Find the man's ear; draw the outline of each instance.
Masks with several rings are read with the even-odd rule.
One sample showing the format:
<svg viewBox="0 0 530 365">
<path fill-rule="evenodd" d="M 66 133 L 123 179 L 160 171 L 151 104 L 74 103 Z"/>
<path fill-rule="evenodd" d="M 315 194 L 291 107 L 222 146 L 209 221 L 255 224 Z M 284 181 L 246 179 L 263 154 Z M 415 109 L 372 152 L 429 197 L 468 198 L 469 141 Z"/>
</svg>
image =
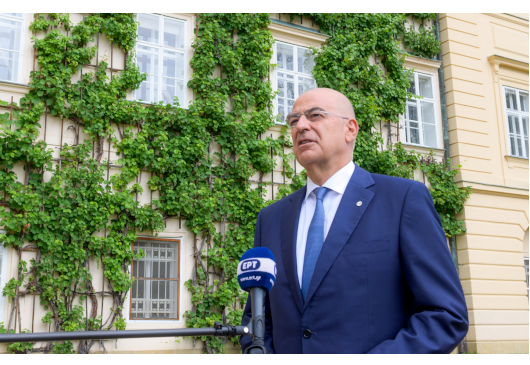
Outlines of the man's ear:
<svg viewBox="0 0 530 365">
<path fill-rule="evenodd" d="M 355 118 L 351 118 L 345 122 L 346 133 L 345 138 L 346 136 L 346 142 L 349 143 L 353 143 L 355 140 L 357 136 L 358 132 L 359 129 L 358 124 Z"/>
</svg>

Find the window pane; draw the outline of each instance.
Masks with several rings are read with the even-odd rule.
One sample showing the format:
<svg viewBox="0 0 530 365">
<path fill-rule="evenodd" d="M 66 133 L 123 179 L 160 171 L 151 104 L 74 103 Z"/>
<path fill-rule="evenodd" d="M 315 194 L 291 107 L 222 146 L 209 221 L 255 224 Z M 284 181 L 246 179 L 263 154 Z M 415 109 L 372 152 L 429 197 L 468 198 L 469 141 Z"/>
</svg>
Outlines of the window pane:
<svg viewBox="0 0 530 365">
<path fill-rule="evenodd" d="M 316 87 L 316 83 L 314 79 L 306 78 L 302 77 L 298 77 L 298 96 L 302 95 L 305 92 L 309 90 L 317 88 Z"/>
<path fill-rule="evenodd" d="M 416 95 L 417 95 L 416 91 L 416 87 L 414 77 L 411 77 L 410 79 L 411 85 L 409 89 L 407 90 L 410 92 Z M 411 100 L 413 99 L 409 99 L 407 100 Z"/>
<path fill-rule="evenodd" d="M 525 93 L 520 92 L 519 94 L 520 98 L 520 103 L 521 111 L 524 112 L 528 113 L 529 111 L 529 95 Z"/>
<path fill-rule="evenodd" d="M 511 154 L 512 156 L 516 156 L 516 152 L 515 139 L 513 136 L 510 136 L 510 140 Z"/>
<path fill-rule="evenodd" d="M 506 107 L 509 109 L 513 110 L 517 110 L 516 94 L 515 91 L 508 89 L 506 89 Z"/>
<path fill-rule="evenodd" d="M 416 105 L 410 105 L 409 103 L 408 108 L 408 118 L 409 120 L 413 120 L 417 121 L 418 120 L 417 107 Z"/>
<path fill-rule="evenodd" d="M 183 79 L 184 77 L 184 55 L 180 53 L 174 52 L 164 51 L 163 64 L 163 76 L 167 76 L 167 77 Z"/>
<path fill-rule="evenodd" d="M 288 70 L 290 71 L 294 71 L 293 46 L 277 43 L 277 57 L 278 69 Z"/>
<path fill-rule="evenodd" d="M 519 118 L 516 116 L 512 116 L 515 131 L 513 132 L 516 133 L 518 135 L 522 134 L 521 133 L 519 123 Z"/>
<path fill-rule="evenodd" d="M 523 133 L 524 137 L 528 137 L 529 119 L 529 117 L 522 117 L 523 131 Z"/>
<path fill-rule="evenodd" d="M 21 46 L 21 22 L 2 19 L 0 19 L 0 80 L 13 81 L 18 81 L 19 65 L 19 53 Z"/>
<path fill-rule="evenodd" d="M 284 124 L 286 116 L 284 109 L 285 109 L 284 103 L 284 99 L 283 98 L 279 98 L 278 103 L 278 108 L 279 122 Z"/>
<path fill-rule="evenodd" d="M 17 21 L 13 21 L 2 19 L 0 19 L 0 48 L 4 50 L 20 51 L 20 45 L 21 27 L 22 23 Z"/>
<path fill-rule="evenodd" d="M 288 100 L 288 108 L 287 112 L 288 114 L 292 112 L 292 108 L 294 104 L 294 101 L 292 100 Z"/>
<path fill-rule="evenodd" d="M 19 53 L 17 52 L 0 51 L 0 80 L 13 81 L 17 80 L 19 60 Z"/>
<path fill-rule="evenodd" d="M 419 129 L 415 128 L 412 128 L 412 125 L 413 123 L 411 123 L 410 134 L 411 132 L 411 139 L 410 143 L 418 144 L 420 143 L 419 134 Z M 417 123 L 414 123 L 415 124 L 417 125 Z"/>
<path fill-rule="evenodd" d="M 19 17 L 21 18 L 23 17 L 23 13 L 0 13 L 2 15 L 7 15 L 15 17 Z"/>
<path fill-rule="evenodd" d="M 434 108 L 434 104 L 430 102 L 421 101 L 422 122 L 424 123 L 435 124 Z"/>
<path fill-rule="evenodd" d="M 294 91 L 294 82 L 287 82 L 287 98 L 293 99 L 295 98 Z"/>
<path fill-rule="evenodd" d="M 138 50 L 137 62 L 140 69 L 140 72 L 144 73 L 148 73 L 154 75 L 158 75 L 158 56 L 155 48 L 148 47 L 144 47 Z"/>
<path fill-rule="evenodd" d="M 311 74 L 315 63 L 314 60 L 314 55 L 313 55 L 311 50 L 305 48 L 297 47 L 298 72 L 309 74 Z"/>
<path fill-rule="evenodd" d="M 513 116 L 512 115 L 508 115 L 508 119 L 509 133 L 514 133 L 513 118 Z"/>
<path fill-rule="evenodd" d="M 423 141 L 425 146 L 434 147 L 436 147 L 436 134 L 435 125 L 429 124 L 423 124 Z"/>
<path fill-rule="evenodd" d="M 432 81 L 431 77 L 419 74 L 418 75 L 418 79 L 420 96 L 427 98 L 433 99 Z"/>
<path fill-rule="evenodd" d="M 280 97 L 285 97 L 286 92 L 285 89 L 285 81 L 280 79 L 279 78 L 277 82 L 278 90 L 279 94 L 277 95 Z"/>
<path fill-rule="evenodd" d="M 528 159 L 529 155 L 529 139 L 527 138 L 526 137 L 524 141 L 525 143 L 525 147 L 526 155 L 523 157 L 527 157 Z"/>
<path fill-rule="evenodd" d="M 140 14 L 138 17 L 140 24 L 138 28 L 138 40 L 141 41 L 159 44 L 159 17 L 151 15 L 145 14 Z"/>
<path fill-rule="evenodd" d="M 516 138 L 517 144 L 517 148 L 518 156 L 521 156 L 522 158 L 523 154 L 522 141 L 520 137 L 518 137 Z"/>
<path fill-rule="evenodd" d="M 181 21 L 176 20 L 167 18 L 164 18 L 164 46 L 174 47 L 179 48 L 184 48 L 184 32 L 185 28 L 184 27 L 185 23 Z"/>
<path fill-rule="evenodd" d="M 162 100 L 167 104 L 173 104 L 174 98 L 176 95 L 176 81 L 175 79 L 163 78 L 162 96 Z M 155 251 L 155 254 L 158 254 L 158 251 Z"/>
</svg>

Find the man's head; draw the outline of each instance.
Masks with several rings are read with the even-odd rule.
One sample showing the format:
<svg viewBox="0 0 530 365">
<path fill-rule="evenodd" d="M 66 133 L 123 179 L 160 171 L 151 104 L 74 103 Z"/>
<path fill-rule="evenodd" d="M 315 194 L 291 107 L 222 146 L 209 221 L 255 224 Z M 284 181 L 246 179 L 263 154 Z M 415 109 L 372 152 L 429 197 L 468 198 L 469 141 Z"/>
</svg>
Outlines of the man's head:
<svg viewBox="0 0 530 365">
<path fill-rule="evenodd" d="M 335 90 L 324 88 L 317 88 L 304 93 L 295 101 L 292 111 L 288 117 L 288 123 L 295 122 L 291 129 L 295 155 L 298 161 L 307 171 L 309 176 L 318 184 L 311 175 L 322 175 L 326 180 L 341 168 L 351 161 L 356 137 L 358 132 L 358 126 L 352 105 L 346 96 Z M 319 117 L 307 112 L 321 113 Z M 308 113 L 309 121 L 307 117 L 304 113 Z M 311 123 L 310 119 L 316 120 Z"/>
</svg>

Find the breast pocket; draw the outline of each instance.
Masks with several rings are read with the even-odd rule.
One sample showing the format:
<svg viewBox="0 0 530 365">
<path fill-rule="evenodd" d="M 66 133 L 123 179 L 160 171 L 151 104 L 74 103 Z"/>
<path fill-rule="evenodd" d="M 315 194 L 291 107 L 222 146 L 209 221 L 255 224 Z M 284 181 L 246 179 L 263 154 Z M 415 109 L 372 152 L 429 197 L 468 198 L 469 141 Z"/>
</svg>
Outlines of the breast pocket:
<svg viewBox="0 0 530 365">
<path fill-rule="evenodd" d="M 346 256 L 360 254 L 364 253 L 383 252 L 389 250 L 389 239 L 382 239 L 380 240 L 374 240 L 358 242 L 351 242 L 346 244 L 343 250 L 343 255 Z"/>
</svg>

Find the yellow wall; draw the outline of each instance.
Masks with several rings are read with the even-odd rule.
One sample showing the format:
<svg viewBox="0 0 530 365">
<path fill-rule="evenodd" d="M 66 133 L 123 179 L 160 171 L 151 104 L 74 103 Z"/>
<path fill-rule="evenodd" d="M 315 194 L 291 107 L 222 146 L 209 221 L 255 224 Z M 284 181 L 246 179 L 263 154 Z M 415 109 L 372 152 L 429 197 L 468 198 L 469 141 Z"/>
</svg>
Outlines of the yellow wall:
<svg viewBox="0 0 530 365">
<path fill-rule="evenodd" d="M 469 311 L 470 329 L 466 338 L 469 352 L 486 353 L 528 353 L 528 301 L 523 264 L 523 238 L 528 228 L 528 159 L 509 157 L 502 85 L 528 91 L 529 80 L 528 69 L 528 14 L 513 16 L 506 14 L 440 14 L 440 22 L 450 148 L 451 164 L 463 166 L 455 179 L 461 187 L 472 186 L 473 192 L 460 218 L 465 220 L 467 233 L 457 238 L 459 272 Z"/>
</svg>

